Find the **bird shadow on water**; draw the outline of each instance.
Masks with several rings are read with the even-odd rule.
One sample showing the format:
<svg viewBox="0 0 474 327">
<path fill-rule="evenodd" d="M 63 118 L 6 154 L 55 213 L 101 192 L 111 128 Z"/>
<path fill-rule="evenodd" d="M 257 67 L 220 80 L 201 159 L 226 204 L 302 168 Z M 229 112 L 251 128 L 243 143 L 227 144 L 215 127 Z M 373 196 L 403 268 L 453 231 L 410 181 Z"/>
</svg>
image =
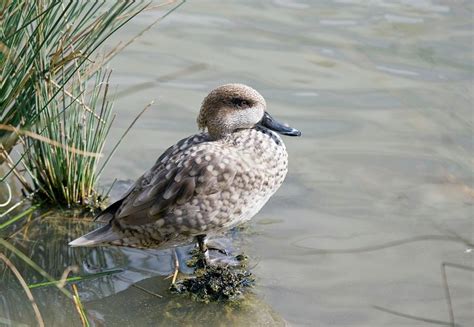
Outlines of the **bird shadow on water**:
<svg viewBox="0 0 474 327">
<path fill-rule="evenodd" d="M 94 228 L 96 223 L 83 218 L 78 219 L 50 216 L 31 220 L 9 237 L 2 239 L 2 251 L 11 265 L 5 264 L 6 260 L 0 261 L 0 324 L 13 325 L 65 325 L 79 326 L 88 324 L 93 326 L 112 325 L 194 325 L 205 324 L 210 326 L 223 324 L 272 326 L 285 325 L 284 320 L 267 304 L 250 291 L 245 293 L 238 301 L 217 301 L 206 303 L 196 301 L 187 295 L 174 294 L 169 290 L 173 273 L 175 269 L 175 258 L 173 250 L 143 250 L 114 247 L 80 248 L 71 248 L 67 245 L 70 240 Z M 189 274 L 194 271 L 185 264 L 190 257 L 188 253 L 192 246 L 177 249 L 181 273 Z M 49 279 L 18 257 L 18 253 L 22 253 L 47 272 Z M 16 267 L 28 288 L 28 292 L 21 288 L 10 266 Z M 230 243 L 238 243 L 239 233 L 234 231 L 224 241 Z M 41 323 L 35 311 L 40 311 Z M 31 292 L 31 299 L 26 295 Z"/>
</svg>

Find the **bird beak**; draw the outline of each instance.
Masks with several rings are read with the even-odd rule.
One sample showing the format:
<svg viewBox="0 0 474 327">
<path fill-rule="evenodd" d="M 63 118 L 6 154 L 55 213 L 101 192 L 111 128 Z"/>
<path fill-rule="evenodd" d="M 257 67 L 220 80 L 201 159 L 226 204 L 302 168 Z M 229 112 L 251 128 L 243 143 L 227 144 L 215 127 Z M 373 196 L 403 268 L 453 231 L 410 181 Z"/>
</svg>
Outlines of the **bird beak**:
<svg viewBox="0 0 474 327">
<path fill-rule="evenodd" d="M 263 117 L 259 124 L 260 125 L 274 131 L 284 135 L 293 136 L 301 136 L 301 132 L 298 130 L 290 127 L 279 122 L 275 120 L 266 112 L 265 112 Z"/>
</svg>

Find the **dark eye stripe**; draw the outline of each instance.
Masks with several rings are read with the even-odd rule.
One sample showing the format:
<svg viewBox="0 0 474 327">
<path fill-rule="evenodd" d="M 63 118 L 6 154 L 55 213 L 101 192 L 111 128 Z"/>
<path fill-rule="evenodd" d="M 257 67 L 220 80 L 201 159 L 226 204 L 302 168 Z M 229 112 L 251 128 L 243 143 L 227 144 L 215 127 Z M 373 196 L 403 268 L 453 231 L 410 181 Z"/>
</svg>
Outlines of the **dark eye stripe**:
<svg viewBox="0 0 474 327">
<path fill-rule="evenodd" d="M 250 105 L 248 101 L 244 99 L 240 98 L 233 98 L 232 97 L 231 102 L 234 106 L 241 107 L 249 107 Z"/>
</svg>

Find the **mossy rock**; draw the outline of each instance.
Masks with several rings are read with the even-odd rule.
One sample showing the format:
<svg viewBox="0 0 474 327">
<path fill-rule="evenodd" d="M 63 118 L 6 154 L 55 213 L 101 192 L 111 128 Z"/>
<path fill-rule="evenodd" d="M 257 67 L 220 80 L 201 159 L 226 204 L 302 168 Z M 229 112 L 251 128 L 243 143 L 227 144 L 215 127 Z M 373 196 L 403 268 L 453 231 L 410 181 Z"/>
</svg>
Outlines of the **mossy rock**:
<svg viewBox="0 0 474 327">
<path fill-rule="evenodd" d="M 227 255 L 219 259 L 229 259 L 235 264 L 231 265 L 216 264 L 212 265 L 207 263 L 202 253 L 195 249 L 191 251 L 191 257 L 187 262 L 188 267 L 195 268 L 194 275 L 178 281 L 169 288 L 173 293 L 190 295 L 193 300 L 207 303 L 215 301 L 236 301 L 241 297 L 245 289 L 250 287 L 254 284 L 254 279 L 250 271 L 246 270 L 246 256 L 240 255 L 234 257 Z"/>
</svg>

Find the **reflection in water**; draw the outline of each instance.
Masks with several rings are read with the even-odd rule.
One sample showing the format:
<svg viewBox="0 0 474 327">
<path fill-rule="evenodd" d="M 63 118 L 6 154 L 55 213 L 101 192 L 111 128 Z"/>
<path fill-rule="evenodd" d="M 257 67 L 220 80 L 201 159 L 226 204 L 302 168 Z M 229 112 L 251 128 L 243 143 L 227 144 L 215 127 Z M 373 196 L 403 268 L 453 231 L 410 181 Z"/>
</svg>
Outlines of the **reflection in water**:
<svg viewBox="0 0 474 327">
<path fill-rule="evenodd" d="M 220 303 L 203 304 L 193 301 L 186 297 L 176 296 L 165 296 L 161 298 L 146 293 L 136 288 L 131 288 L 103 300 L 89 302 L 86 307 L 92 315 L 101 317 L 109 324 L 115 326 L 148 326 L 152 325 L 165 326 L 280 326 L 286 326 L 285 322 L 269 306 L 256 296 L 247 294 L 244 301 L 226 304 Z M 163 283 L 162 278 L 151 278 L 138 283 L 139 286 L 158 294 L 167 294 L 168 283 Z M 117 315 L 117 308 L 125 308 L 131 315 Z"/>
<path fill-rule="evenodd" d="M 263 326 L 273 326 L 284 325 L 284 321 L 267 305 L 254 295 L 248 293 L 243 302 L 224 304 L 200 304 L 184 296 L 173 294 L 169 291 L 170 279 L 164 277 L 174 273 L 173 250 L 142 250 L 114 247 L 72 248 L 67 245 L 70 240 L 97 226 L 86 218 L 71 219 L 51 216 L 46 218 L 36 219 L 27 224 L 8 241 L 40 266 L 46 268 L 48 273 L 56 280 L 60 280 L 65 270 L 71 271 L 70 277 L 79 276 L 84 277 L 78 282 L 80 299 L 85 303 L 89 318 L 98 325 L 106 324 L 149 325 L 158 318 L 165 326 L 169 324 L 185 324 L 198 322 L 219 325 L 223 323 L 246 325 L 255 322 Z M 51 284 L 41 286 L 46 279 L 13 254 L 11 258 L 23 277 L 32 288 L 32 293 L 47 326 L 53 325 L 62 326 L 73 320 L 80 326 L 80 321 L 73 301 Z M 35 320 L 30 304 L 8 267 L 1 265 L 2 285 L 0 296 L 0 317 L 16 323 L 34 324 Z M 186 267 L 186 261 L 190 259 L 189 252 L 192 245 L 176 249 L 180 263 L 181 271 L 188 274 L 192 273 L 192 269 Z M 234 230 L 227 239 L 217 239 L 228 250 L 232 251 L 231 238 L 234 245 L 238 243 L 239 233 Z M 127 320 L 124 316 L 116 315 L 117 305 L 123 305 L 134 314 Z M 152 306 L 157 306 L 152 310 L 148 310 Z"/>
<path fill-rule="evenodd" d="M 86 275 L 90 273 L 90 267 L 99 267 L 103 270 L 108 270 L 126 265 L 126 258 L 116 249 L 85 249 L 73 250 L 66 245 L 70 235 L 74 235 L 90 228 L 91 223 L 81 220 L 76 220 L 60 218 L 37 219 L 29 223 L 8 241 L 19 250 L 24 253 L 38 265 L 44 268 L 55 279 L 59 280 L 65 270 L 75 266 L 80 267 L 76 275 Z M 58 325 L 65 324 L 76 314 L 73 302 L 53 286 L 32 288 L 33 295 L 43 315 L 46 325 L 56 324 Z M 13 321 L 31 323 L 33 322 L 29 302 L 25 300 L 24 294 L 19 287 L 17 282 L 12 278 L 7 267 L 3 267 L 2 284 L 7 287 L 2 288 L 1 296 L 5 299 L 4 304 L 1 308 L 0 315 Z M 102 297 L 116 292 L 116 286 L 111 275 L 96 279 L 83 281 L 84 287 L 81 295 L 84 299 Z M 29 285 L 48 281 L 43 277 L 16 256 L 12 254 L 11 259 Z"/>
</svg>

